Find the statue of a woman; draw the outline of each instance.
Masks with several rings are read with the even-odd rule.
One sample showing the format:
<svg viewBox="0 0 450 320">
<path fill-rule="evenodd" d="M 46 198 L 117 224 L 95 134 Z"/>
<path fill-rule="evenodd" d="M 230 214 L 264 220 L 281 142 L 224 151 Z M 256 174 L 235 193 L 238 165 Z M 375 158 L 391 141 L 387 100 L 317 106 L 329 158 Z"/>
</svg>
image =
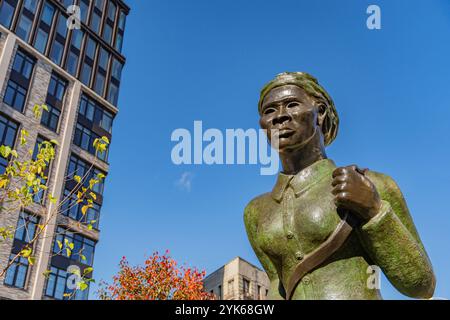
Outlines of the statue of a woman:
<svg viewBox="0 0 450 320">
<path fill-rule="evenodd" d="M 283 168 L 272 191 L 253 199 L 246 207 L 244 217 L 248 237 L 255 252 L 271 281 L 268 299 L 381 299 L 380 292 L 373 280 L 379 267 L 398 290 L 408 296 L 418 298 L 431 298 L 435 288 L 435 279 L 430 261 L 414 225 L 403 196 L 393 179 L 384 174 L 362 169 L 354 165 L 337 168 L 333 161 L 327 158 L 324 148 L 336 138 L 339 122 L 334 103 L 328 94 L 310 74 L 296 72 L 280 74 L 263 88 L 259 102 L 260 126 L 267 131 L 269 142 L 272 136 L 277 137 L 279 153 Z"/>
</svg>

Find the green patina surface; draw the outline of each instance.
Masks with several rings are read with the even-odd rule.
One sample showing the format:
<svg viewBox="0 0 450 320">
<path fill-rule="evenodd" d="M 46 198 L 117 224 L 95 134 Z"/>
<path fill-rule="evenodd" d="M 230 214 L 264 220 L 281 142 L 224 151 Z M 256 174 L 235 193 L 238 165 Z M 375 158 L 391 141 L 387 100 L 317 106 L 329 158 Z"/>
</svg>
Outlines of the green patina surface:
<svg viewBox="0 0 450 320">
<path fill-rule="evenodd" d="M 395 182 L 389 176 L 369 171 L 365 174 L 374 184 L 382 199 L 382 205 L 379 213 L 367 223 L 356 228 L 340 249 L 332 255 L 321 265 L 306 275 L 301 281 L 294 292 L 293 299 L 382 299 L 379 290 L 370 288 L 367 284 L 369 275 L 368 270 L 369 265 L 378 265 L 392 284 L 402 293 L 408 296 L 418 298 L 430 298 L 434 292 L 435 280 L 431 264 L 419 237 L 401 192 Z M 271 281 L 269 299 L 284 299 L 285 295 L 284 289 L 295 267 L 304 257 L 325 241 L 338 225 L 341 219 L 334 202 L 332 191 L 332 172 L 336 167 L 333 161 L 326 159 L 317 162 L 294 176 L 279 174 L 277 182 L 272 192 L 260 196 L 251 201 L 246 207 L 244 217 L 247 233 L 252 246 Z"/>
</svg>

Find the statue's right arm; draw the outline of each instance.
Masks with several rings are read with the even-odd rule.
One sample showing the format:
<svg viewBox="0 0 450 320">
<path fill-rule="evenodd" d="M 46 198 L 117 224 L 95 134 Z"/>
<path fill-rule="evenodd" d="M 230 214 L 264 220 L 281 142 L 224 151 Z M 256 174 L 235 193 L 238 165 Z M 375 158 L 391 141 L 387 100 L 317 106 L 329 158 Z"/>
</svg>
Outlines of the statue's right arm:
<svg viewBox="0 0 450 320">
<path fill-rule="evenodd" d="M 285 293 L 283 287 L 280 283 L 278 275 L 275 267 L 269 258 L 259 246 L 256 240 L 258 220 L 258 212 L 256 209 L 254 204 L 255 200 L 251 201 L 245 209 L 244 214 L 244 220 L 247 233 L 250 243 L 257 257 L 267 274 L 269 278 L 270 282 L 270 286 L 268 295 L 267 299 L 272 300 L 284 300 Z"/>
</svg>

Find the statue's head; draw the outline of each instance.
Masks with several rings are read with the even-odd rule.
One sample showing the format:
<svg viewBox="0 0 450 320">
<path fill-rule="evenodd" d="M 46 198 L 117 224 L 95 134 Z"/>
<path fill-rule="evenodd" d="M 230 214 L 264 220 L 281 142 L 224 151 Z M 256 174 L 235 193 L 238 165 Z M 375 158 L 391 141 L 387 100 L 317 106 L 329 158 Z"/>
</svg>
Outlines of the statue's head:
<svg viewBox="0 0 450 320">
<path fill-rule="evenodd" d="M 306 73 L 298 72 L 286 72 L 278 75 L 262 89 L 258 106 L 260 117 L 260 124 L 262 128 L 267 130 L 269 142 L 271 142 L 272 130 L 276 129 L 279 130 L 279 152 L 288 152 L 302 147 L 316 135 L 320 135 L 321 143 L 326 146 L 332 143 L 336 136 L 338 131 L 339 119 L 333 102 L 331 98 L 325 90 L 314 77 Z"/>
</svg>

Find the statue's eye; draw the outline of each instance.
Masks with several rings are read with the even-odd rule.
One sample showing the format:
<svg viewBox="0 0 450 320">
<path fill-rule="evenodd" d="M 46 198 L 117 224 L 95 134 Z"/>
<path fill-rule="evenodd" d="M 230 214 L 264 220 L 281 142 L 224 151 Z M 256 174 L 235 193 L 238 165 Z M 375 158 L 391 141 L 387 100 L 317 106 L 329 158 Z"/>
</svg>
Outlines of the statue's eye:
<svg viewBox="0 0 450 320">
<path fill-rule="evenodd" d="M 287 108 L 293 108 L 299 106 L 299 103 L 295 101 L 293 102 L 289 102 L 286 107 Z"/>
<path fill-rule="evenodd" d="M 272 113 L 276 111 L 275 110 L 274 108 L 266 108 L 263 112 L 264 115 L 267 115 Z"/>
</svg>

